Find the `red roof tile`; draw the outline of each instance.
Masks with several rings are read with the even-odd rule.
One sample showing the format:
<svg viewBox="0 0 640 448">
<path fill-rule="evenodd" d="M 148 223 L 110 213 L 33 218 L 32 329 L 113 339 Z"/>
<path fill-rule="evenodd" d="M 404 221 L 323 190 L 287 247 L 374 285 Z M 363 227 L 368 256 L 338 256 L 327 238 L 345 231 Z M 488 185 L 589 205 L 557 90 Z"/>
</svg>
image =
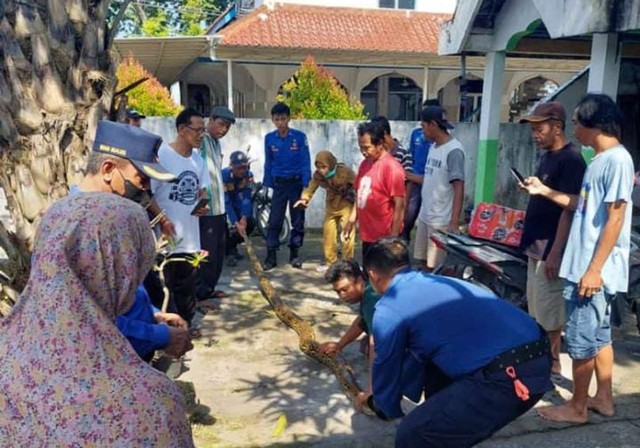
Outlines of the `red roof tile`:
<svg viewBox="0 0 640 448">
<path fill-rule="evenodd" d="M 218 34 L 223 36 L 219 47 L 251 47 L 285 49 L 363 51 L 437 54 L 440 25 L 452 17 L 446 14 L 436 14 L 402 10 L 323 7 L 280 3 L 272 6 L 263 5 L 224 28 Z"/>
</svg>

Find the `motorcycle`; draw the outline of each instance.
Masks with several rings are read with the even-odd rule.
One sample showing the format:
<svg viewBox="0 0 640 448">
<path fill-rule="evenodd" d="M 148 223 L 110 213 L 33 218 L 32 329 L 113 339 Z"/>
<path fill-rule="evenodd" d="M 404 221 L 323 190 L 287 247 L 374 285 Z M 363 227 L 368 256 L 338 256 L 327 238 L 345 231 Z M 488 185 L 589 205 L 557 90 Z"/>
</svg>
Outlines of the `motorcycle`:
<svg viewBox="0 0 640 448">
<path fill-rule="evenodd" d="M 435 269 L 434 273 L 456 277 L 484 287 L 526 311 L 527 307 L 526 296 L 527 270 L 528 262 L 526 256 L 516 248 L 462 234 L 456 234 L 438 231 L 431 238 L 438 248 L 446 252 L 446 256 L 442 264 Z M 629 312 L 635 317 L 637 329 L 640 333 L 640 232 L 639 228 L 632 230 L 629 261 L 629 284 L 627 293 L 619 293 L 612 314 L 612 320 L 615 326 L 621 325 L 623 315 Z"/>
<path fill-rule="evenodd" d="M 259 183 L 254 183 L 254 190 L 252 194 L 253 202 L 253 216 L 256 227 L 263 238 L 267 238 L 269 216 L 271 212 L 271 202 L 272 198 L 268 188 Z M 291 226 L 289 217 L 285 215 L 282 228 L 279 237 L 280 244 L 286 244 L 289 239 L 291 230 Z"/>
<path fill-rule="evenodd" d="M 526 292 L 528 262 L 527 257 L 518 249 L 498 243 L 473 237 L 468 235 L 451 233 L 444 231 L 437 231 L 430 237 L 435 246 L 447 253 L 443 263 L 434 270 L 435 274 L 446 275 L 462 279 L 489 289 L 497 295 L 526 311 L 527 307 Z"/>
<path fill-rule="evenodd" d="M 253 185 L 252 197 L 253 209 L 252 213 L 256 228 L 261 236 L 266 240 L 268 232 L 268 224 L 271 208 L 272 196 L 269 188 L 264 186 L 259 182 L 255 182 Z M 288 242 L 291 230 L 290 219 L 286 214 L 279 237 L 280 244 L 285 244 Z M 252 161 L 251 145 L 248 145 L 245 151 L 249 160 L 249 169 L 254 159 Z"/>
</svg>

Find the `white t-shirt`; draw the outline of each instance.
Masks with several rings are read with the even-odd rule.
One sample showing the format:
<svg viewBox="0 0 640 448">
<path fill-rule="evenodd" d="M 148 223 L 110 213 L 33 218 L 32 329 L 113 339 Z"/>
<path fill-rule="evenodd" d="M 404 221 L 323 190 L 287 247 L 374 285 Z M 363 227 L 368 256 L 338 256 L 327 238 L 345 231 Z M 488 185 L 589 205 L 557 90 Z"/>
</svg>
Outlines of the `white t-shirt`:
<svg viewBox="0 0 640 448">
<path fill-rule="evenodd" d="M 195 253 L 201 249 L 200 242 L 199 218 L 190 214 L 200 198 L 200 190 L 211 184 L 210 176 L 203 160 L 195 149 L 189 158 L 179 154 L 167 144 L 163 143 L 158 152 L 158 161 L 164 168 L 177 176 L 177 180 L 173 182 L 163 182 L 152 180 L 151 187 L 159 207 L 166 212 L 166 216 L 175 224 L 177 246 L 173 252 L 177 253 Z"/>
<path fill-rule="evenodd" d="M 425 168 L 425 172 L 422 190 L 422 205 L 420 210 L 419 219 L 424 223 L 430 226 L 445 226 L 449 224 L 451 218 L 454 195 L 454 191 L 451 182 L 458 180 L 464 181 L 465 175 L 464 169 L 465 155 L 462 145 L 457 139 L 453 138 L 446 143 L 440 146 L 434 143 L 430 149 Z"/>
</svg>

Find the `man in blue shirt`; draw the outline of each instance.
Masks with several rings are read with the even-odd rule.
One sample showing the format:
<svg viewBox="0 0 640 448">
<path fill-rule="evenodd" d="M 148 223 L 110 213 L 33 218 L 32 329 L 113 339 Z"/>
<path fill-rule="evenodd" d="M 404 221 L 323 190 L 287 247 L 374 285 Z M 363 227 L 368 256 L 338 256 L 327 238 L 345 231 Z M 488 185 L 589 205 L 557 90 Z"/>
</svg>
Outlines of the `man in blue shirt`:
<svg viewBox="0 0 640 448">
<path fill-rule="evenodd" d="M 373 244 L 365 255 L 364 265 L 374 289 L 382 296 L 375 308 L 373 327 L 376 354 L 372 374 L 373 394 L 361 393 L 355 402 L 360 409 L 366 402 L 381 418 L 396 418 L 404 416 L 400 404 L 403 394 L 417 403 L 423 391 L 427 399 L 403 419 L 398 428 L 395 442 L 398 448 L 424 446 L 468 447 L 477 444 L 534 406 L 546 391 L 553 389 L 550 379 L 551 359 L 547 335 L 527 314 L 490 292 L 460 280 L 411 270 L 406 242 L 399 238 L 385 238 Z"/>
<path fill-rule="evenodd" d="M 277 251 L 279 247 L 279 239 L 288 203 L 292 229 L 289 243 L 290 251 L 289 261 L 294 268 L 302 268 L 302 262 L 299 256 L 299 248 L 303 245 L 305 211 L 304 207 L 294 207 L 303 190 L 308 184 L 311 178 L 311 167 L 310 156 L 307 138 L 303 132 L 289 128 L 290 110 L 286 104 L 278 103 L 271 109 L 272 121 L 277 129 L 265 136 L 265 160 L 263 185 L 273 189 L 273 194 L 268 226 L 267 245 L 268 253 L 263 265 L 265 272 L 277 266 Z"/>
<path fill-rule="evenodd" d="M 413 169 L 411 173 L 407 173 L 407 179 L 410 183 L 409 195 L 405 212 L 404 224 L 402 236 L 406 241 L 410 241 L 410 235 L 412 231 L 419 213 L 422 202 L 421 192 L 426 163 L 431 145 L 434 143 L 425 137 L 422 127 L 418 127 L 411 132 L 409 149 L 413 162 Z M 426 100 L 421 107 L 434 106 L 440 106 L 438 100 Z"/>
<path fill-rule="evenodd" d="M 227 244 L 227 265 L 235 267 L 240 256 L 237 249 L 237 245 L 243 242 L 244 236 L 252 232 L 255 224 L 252 216 L 253 212 L 253 174 L 248 168 L 249 162 L 247 156 L 241 151 L 235 151 L 230 156 L 230 167 L 227 167 L 222 170 L 222 179 L 224 187 L 225 205 L 227 212 L 227 218 L 231 226 L 230 233 Z"/>
</svg>

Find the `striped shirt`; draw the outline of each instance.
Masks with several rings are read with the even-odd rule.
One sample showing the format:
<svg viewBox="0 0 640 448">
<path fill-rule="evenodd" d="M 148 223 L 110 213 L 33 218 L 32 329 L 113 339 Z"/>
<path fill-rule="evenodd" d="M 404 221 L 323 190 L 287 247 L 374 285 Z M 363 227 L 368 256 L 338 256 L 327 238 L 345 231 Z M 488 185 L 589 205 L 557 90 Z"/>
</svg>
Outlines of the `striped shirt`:
<svg viewBox="0 0 640 448">
<path fill-rule="evenodd" d="M 205 163 L 210 175 L 211 180 L 211 184 L 207 189 L 207 194 L 209 201 L 210 210 L 208 216 L 217 216 L 225 213 L 225 209 L 224 188 L 222 178 L 222 163 L 223 157 L 220 142 L 216 139 L 212 138 L 209 134 L 206 134 L 202 142 L 199 153 Z"/>
<path fill-rule="evenodd" d="M 394 139 L 394 146 L 389 153 L 400 163 L 403 168 L 405 172 L 412 173 L 413 171 L 413 157 L 410 151 L 403 147 L 398 140 Z"/>
</svg>

